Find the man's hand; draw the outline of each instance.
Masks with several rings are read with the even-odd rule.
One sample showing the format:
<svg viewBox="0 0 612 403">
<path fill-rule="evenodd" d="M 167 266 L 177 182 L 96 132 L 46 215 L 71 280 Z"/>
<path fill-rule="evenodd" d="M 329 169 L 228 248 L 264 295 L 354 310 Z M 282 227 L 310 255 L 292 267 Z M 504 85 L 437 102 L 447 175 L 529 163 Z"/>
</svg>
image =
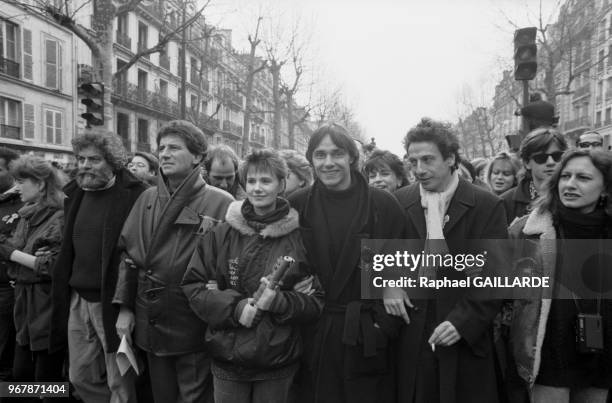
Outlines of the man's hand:
<svg viewBox="0 0 612 403">
<path fill-rule="evenodd" d="M 129 308 L 125 307 L 121 307 L 116 324 L 116 330 L 118 335 L 120 339 L 125 335 L 129 343 L 132 344 L 131 336 L 135 325 L 135 319 L 134 314 Z"/>
<path fill-rule="evenodd" d="M 385 310 L 388 314 L 401 317 L 405 321 L 406 325 L 410 323 L 410 319 L 406 307 L 412 308 L 414 307 L 406 293 L 403 289 L 399 288 L 389 288 L 384 290 L 383 294 L 383 298 Z"/>
<path fill-rule="evenodd" d="M 294 285 L 293 290 L 307 295 L 312 295 L 315 291 L 312 287 L 314 280 L 314 276 L 311 275 L 302 280 Z"/>
<path fill-rule="evenodd" d="M 437 326 L 434 330 L 428 341 L 429 344 L 444 346 L 446 347 L 451 346 L 460 340 L 461 336 L 457 330 L 454 326 L 450 321 L 444 321 Z"/>
</svg>

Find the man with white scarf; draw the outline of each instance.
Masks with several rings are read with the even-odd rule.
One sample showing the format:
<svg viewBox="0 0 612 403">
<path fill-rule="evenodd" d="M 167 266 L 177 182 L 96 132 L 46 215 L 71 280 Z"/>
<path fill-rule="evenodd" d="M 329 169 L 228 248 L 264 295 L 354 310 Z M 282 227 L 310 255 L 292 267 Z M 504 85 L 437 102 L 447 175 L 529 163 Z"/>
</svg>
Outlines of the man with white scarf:
<svg viewBox="0 0 612 403">
<path fill-rule="evenodd" d="M 433 291 L 429 298 L 411 301 L 409 295 L 402 291 L 385 299 L 387 313 L 403 317 L 406 323 L 401 332 L 398 359 L 398 393 L 399 401 L 414 402 L 498 402 L 496 370 L 493 352 L 492 324 L 500 305 L 499 301 L 468 299 L 465 290 L 454 289 L 451 294 L 442 290 Z M 408 132 L 403 141 L 417 180 L 415 184 L 399 190 L 396 194 L 407 216 L 408 239 L 427 239 L 426 248 L 427 253 L 458 253 L 466 239 L 502 239 L 507 237 L 504 205 L 501 200 L 494 195 L 458 177 L 459 147 L 458 139 L 448 124 L 425 118 Z M 450 278 L 456 274 L 454 269 L 424 268 L 419 271 L 419 275 Z"/>
</svg>

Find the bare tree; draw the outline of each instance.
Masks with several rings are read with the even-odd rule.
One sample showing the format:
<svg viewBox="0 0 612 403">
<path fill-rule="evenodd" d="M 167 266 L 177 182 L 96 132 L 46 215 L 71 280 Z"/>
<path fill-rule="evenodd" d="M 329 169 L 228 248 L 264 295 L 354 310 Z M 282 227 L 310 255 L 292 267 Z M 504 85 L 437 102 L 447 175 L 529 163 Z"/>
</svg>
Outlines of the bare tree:
<svg viewBox="0 0 612 403">
<path fill-rule="evenodd" d="M 33 0 L 29 2 L 17 0 L 5 0 L 9 3 L 17 5 L 33 12 L 41 13 L 51 18 L 60 25 L 70 30 L 85 43 L 92 53 L 95 78 L 104 85 L 105 124 L 108 129 L 113 129 L 113 121 L 111 99 L 113 77 L 119 76 L 142 57 L 162 51 L 169 41 L 176 38 L 201 17 L 210 0 L 206 1 L 202 6 L 196 9 L 195 4 L 184 1 L 179 2 L 182 8 L 192 5 L 195 12 L 178 24 L 169 22 L 169 13 L 164 9 L 158 9 L 161 13 L 160 18 L 162 30 L 158 43 L 149 48 L 139 50 L 113 75 L 112 71 L 114 34 L 113 29 L 113 24 L 115 17 L 149 4 L 141 0 L 90 0 L 86 0 L 77 7 L 74 11 L 70 11 L 72 2 L 68 0 L 63 0 L 59 6 L 44 0 Z M 91 21 L 91 27 L 85 27 L 77 22 L 77 14 L 88 5 L 91 5 L 93 10 Z"/>
</svg>

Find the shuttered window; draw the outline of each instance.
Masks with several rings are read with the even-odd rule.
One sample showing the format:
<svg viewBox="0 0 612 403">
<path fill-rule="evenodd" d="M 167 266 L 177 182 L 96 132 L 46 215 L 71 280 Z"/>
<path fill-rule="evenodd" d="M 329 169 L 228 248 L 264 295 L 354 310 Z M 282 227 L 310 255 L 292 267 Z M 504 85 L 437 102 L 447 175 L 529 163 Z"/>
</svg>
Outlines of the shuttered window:
<svg viewBox="0 0 612 403">
<path fill-rule="evenodd" d="M 54 110 L 45 109 L 44 113 L 45 119 L 45 142 L 52 144 L 61 144 L 62 140 L 62 113 Z"/>
<path fill-rule="evenodd" d="M 24 106 L 24 128 L 23 135 L 25 139 L 34 139 L 35 135 L 35 109 L 33 104 L 29 104 L 25 103 Z"/>
<path fill-rule="evenodd" d="M 32 30 L 23 29 L 23 78 L 27 80 L 33 80 L 33 72 L 32 41 Z"/>
<path fill-rule="evenodd" d="M 45 39 L 45 86 L 48 88 L 61 90 L 62 84 L 61 76 L 62 74 L 62 48 L 60 43 L 53 39 Z"/>
</svg>

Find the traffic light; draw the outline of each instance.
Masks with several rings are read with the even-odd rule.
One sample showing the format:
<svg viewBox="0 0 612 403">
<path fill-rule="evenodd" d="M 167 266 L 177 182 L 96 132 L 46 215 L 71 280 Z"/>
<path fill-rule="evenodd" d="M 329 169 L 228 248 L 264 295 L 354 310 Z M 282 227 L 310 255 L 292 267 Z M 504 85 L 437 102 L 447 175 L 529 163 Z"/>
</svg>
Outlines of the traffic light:
<svg viewBox="0 0 612 403">
<path fill-rule="evenodd" d="M 535 78 L 537 70 L 537 47 L 536 42 L 537 28 L 533 27 L 516 30 L 514 36 L 514 53 L 515 69 L 514 74 L 515 80 L 531 80 Z"/>
<path fill-rule="evenodd" d="M 88 127 L 95 126 L 100 126 L 104 124 L 104 84 L 97 82 L 85 83 L 80 85 L 79 89 L 83 96 L 80 103 L 86 105 L 87 109 L 86 113 L 81 114 L 81 117 L 85 119 Z"/>
</svg>

